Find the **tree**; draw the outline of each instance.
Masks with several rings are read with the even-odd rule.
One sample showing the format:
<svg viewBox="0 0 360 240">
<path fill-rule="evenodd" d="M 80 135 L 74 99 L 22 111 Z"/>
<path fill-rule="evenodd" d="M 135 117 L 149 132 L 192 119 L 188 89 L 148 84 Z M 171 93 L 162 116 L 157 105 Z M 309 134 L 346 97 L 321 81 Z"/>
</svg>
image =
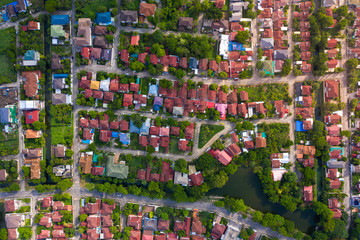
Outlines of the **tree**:
<svg viewBox="0 0 360 240">
<path fill-rule="evenodd" d="M 118 8 L 113 8 L 111 11 L 112 15 L 115 16 L 118 14 Z"/>
<path fill-rule="evenodd" d="M 114 40 L 114 36 L 112 35 L 106 35 L 105 37 L 108 43 L 112 44 Z"/>
<path fill-rule="evenodd" d="M 347 60 L 346 64 L 348 71 L 351 71 L 355 70 L 359 63 L 359 62 L 357 58 L 352 58 L 348 60 Z"/>
<path fill-rule="evenodd" d="M 71 158 L 74 153 L 71 149 L 66 149 L 65 154 L 67 158 Z"/>
<path fill-rule="evenodd" d="M 289 58 L 285 60 L 284 64 L 280 73 L 281 76 L 283 77 L 289 75 L 291 71 L 292 67 L 292 63 L 291 58 L 290 60 Z"/>
<path fill-rule="evenodd" d="M 56 11 L 57 6 L 57 2 L 54 0 L 49 0 L 45 2 L 45 10 L 51 13 L 55 11 Z"/>
<path fill-rule="evenodd" d="M 259 70 L 263 68 L 263 61 L 258 61 L 256 64 L 256 68 Z"/>
<path fill-rule="evenodd" d="M 69 188 L 72 187 L 73 183 L 73 182 L 68 179 L 64 179 L 60 181 L 59 181 L 56 186 L 56 188 L 62 190 L 60 191 L 65 191 Z"/>
<path fill-rule="evenodd" d="M 256 222 L 261 222 L 263 218 L 263 216 L 262 212 L 258 211 L 255 211 L 253 215 L 253 220 Z"/>
<path fill-rule="evenodd" d="M 9 191 L 12 192 L 19 191 L 20 189 L 20 187 L 18 183 L 12 183 L 9 188 Z"/>
<path fill-rule="evenodd" d="M 79 217 L 79 221 L 82 222 L 83 222 L 87 219 L 88 215 L 86 214 L 80 214 Z"/>
<path fill-rule="evenodd" d="M 145 66 L 142 62 L 136 61 L 131 62 L 129 64 L 129 68 L 133 71 L 137 72 L 141 72 L 145 67 Z"/>
<path fill-rule="evenodd" d="M 185 71 L 184 71 L 181 69 L 177 69 L 175 74 L 177 79 L 181 79 L 186 75 Z"/>
<path fill-rule="evenodd" d="M 25 178 L 29 178 L 30 176 L 30 167 L 22 166 L 22 168 L 21 168 L 23 172 L 23 174 Z"/>
<path fill-rule="evenodd" d="M 187 173 L 187 164 L 186 160 L 182 159 L 179 159 L 176 161 L 175 162 L 174 170 L 177 171 L 184 173 Z"/>
<path fill-rule="evenodd" d="M 341 136 L 347 136 L 345 137 L 350 138 L 351 134 L 350 131 L 346 130 L 345 131 L 341 131 Z"/>
<path fill-rule="evenodd" d="M 0 240 L 7 240 L 8 239 L 8 235 L 7 230 L 6 228 L 2 228 L 0 231 Z"/>
<path fill-rule="evenodd" d="M 159 187 L 159 184 L 156 182 L 151 181 L 148 187 L 149 191 L 157 192 L 159 193 L 161 191 Z"/>
<path fill-rule="evenodd" d="M 228 75 L 226 72 L 220 72 L 218 75 L 220 78 L 225 79 L 229 76 Z"/>
<path fill-rule="evenodd" d="M 305 186 L 309 186 L 315 184 L 315 179 L 316 181 L 315 177 L 316 173 L 310 166 L 307 166 L 304 171 L 304 178 Z"/>
<path fill-rule="evenodd" d="M 155 43 L 151 48 L 151 52 L 156 54 L 158 56 L 156 57 L 161 57 L 165 55 L 165 53 L 164 46 L 159 44 L 160 43 Z"/>
<path fill-rule="evenodd" d="M 221 19 L 223 15 L 221 9 L 214 7 L 216 6 L 212 3 L 211 3 L 209 8 L 207 10 L 204 15 L 206 19 L 213 20 L 219 20 Z"/>
<path fill-rule="evenodd" d="M 237 35 L 235 36 L 235 40 L 238 42 L 245 44 L 248 39 L 250 38 L 250 34 L 248 30 L 244 30 L 246 31 L 238 31 Z"/>
</svg>

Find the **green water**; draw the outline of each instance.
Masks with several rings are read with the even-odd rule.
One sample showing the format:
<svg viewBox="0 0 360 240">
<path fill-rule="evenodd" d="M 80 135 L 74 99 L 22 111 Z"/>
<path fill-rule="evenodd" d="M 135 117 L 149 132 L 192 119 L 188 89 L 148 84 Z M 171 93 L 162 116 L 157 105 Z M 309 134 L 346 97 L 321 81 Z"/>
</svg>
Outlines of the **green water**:
<svg viewBox="0 0 360 240">
<path fill-rule="evenodd" d="M 209 191 L 208 195 L 224 196 L 228 196 L 243 199 L 245 204 L 257 210 L 264 212 L 269 212 L 278 214 L 289 220 L 294 221 L 296 227 L 300 230 L 307 233 L 311 233 L 313 231 L 316 224 L 316 214 L 311 210 L 297 210 L 293 212 L 287 211 L 284 207 L 279 204 L 275 204 L 268 201 L 266 195 L 263 193 L 261 184 L 257 176 L 253 172 L 252 168 L 240 168 L 234 175 L 229 176 L 229 180 L 225 186 L 220 189 L 216 189 Z"/>
</svg>

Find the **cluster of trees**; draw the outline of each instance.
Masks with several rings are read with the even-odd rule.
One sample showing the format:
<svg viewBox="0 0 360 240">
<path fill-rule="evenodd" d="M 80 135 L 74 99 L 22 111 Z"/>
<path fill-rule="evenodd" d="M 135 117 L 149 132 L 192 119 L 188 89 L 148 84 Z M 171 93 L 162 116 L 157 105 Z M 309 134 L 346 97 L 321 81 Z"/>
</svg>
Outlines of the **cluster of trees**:
<svg viewBox="0 0 360 240">
<path fill-rule="evenodd" d="M 72 113 L 71 115 L 72 109 L 72 105 L 62 104 L 60 105 L 51 105 L 50 112 L 51 118 L 55 120 L 56 123 L 63 124 L 71 124 L 72 120 Z"/>
<path fill-rule="evenodd" d="M 98 0 L 77 0 L 75 1 L 76 11 L 76 18 L 82 18 L 80 17 L 87 18 L 91 18 L 93 21 L 96 17 L 96 13 L 106 12 L 110 9 L 115 8 L 117 8 L 117 1 L 115 0 L 104 1 Z M 116 13 L 116 12 L 117 11 L 113 12 Z"/>
<path fill-rule="evenodd" d="M 211 54 L 215 45 L 215 40 L 209 37 L 205 36 L 192 36 L 191 34 L 183 33 L 177 35 L 171 34 L 165 35 L 159 30 L 158 30 L 151 34 L 147 33 L 143 34 L 143 41 L 146 46 L 153 46 L 157 43 L 160 48 L 168 49 L 168 54 L 172 55 L 176 55 L 180 57 L 188 57 L 192 56 L 198 59 L 211 57 Z M 156 51 L 153 53 L 159 54 L 158 57 L 165 55 L 165 51 Z M 158 50 L 158 47 L 155 49 Z"/>
<path fill-rule="evenodd" d="M 352 91 L 354 91 L 356 86 L 357 81 L 358 81 L 356 73 L 356 67 L 358 66 L 359 62 L 357 58 L 350 58 L 352 59 L 348 59 L 346 63 L 347 71 L 347 79 L 348 85 Z"/>
<path fill-rule="evenodd" d="M 42 31 L 26 31 L 26 32 L 22 30 L 18 32 L 19 41 L 21 48 L 18 49 L 18 53 L 23 56 L 27 50 L 35 50 L 42 54 L 44 54 L 43 34 Z M 35 20 L 34 18 L 30 18 L 28 19 L 20 22 L 21 27 L 22 26 L 27 26 L 28 22 L 28 21 Z M 47 17 L 43 17 L 44 20 Z M 43 25 L 41 25 L 42 29 Z M 40 16 L 39 19 L 40 21 Z"/>
<path fill-rule="evenodd" d="M 6 181 L 2 182 L 1 181 L 1 185 L 9 183 L 17 180 L 18 176 L 17 167 L 17 161 L 13 160 L 0 160 L 0 169 L 5 169 L 7 174 L 7 176 Z"/>
<path fill-rule="evenodd" d="M 202 12 L 206 12 L 210 10 L 211 12 L 211 4 L 206 0 L 202 2 L 199 0 L 183 1 L 185 0 L 162 0 L 161 2 L 162 6 L 160 15 L 161 19 L 161 23 L 159 25 L 160 29 L 165 30 L 177 30 L 178 21 L 179 17 L 191 17 L 196 20 Z M 181 11 L 183 9 L 186 11 Z"/>
</svg>

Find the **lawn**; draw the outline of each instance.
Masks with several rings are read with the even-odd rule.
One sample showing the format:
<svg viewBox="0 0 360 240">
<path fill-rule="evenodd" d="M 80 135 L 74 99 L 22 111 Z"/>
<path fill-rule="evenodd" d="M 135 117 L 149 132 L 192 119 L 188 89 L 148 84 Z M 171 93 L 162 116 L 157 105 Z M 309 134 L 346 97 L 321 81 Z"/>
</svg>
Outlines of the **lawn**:
<svg viewBox="0 0 360 240">
<path fill-rule="evenodd" d="M 16 37 L 15 32 L 15 28 L 9 28 L 5 29 L 1 29 L 0 32 L 0 62 L 3 64 L 0 64 L 0 84 L 14 82 L 16 81 L 16 73 L 14 67 L 13 67 L 16 62 L 16 59 L 14 51 L 15 51 L 15 42 Z"/>
<path fill-rule="evenodd" d="M 140 84 L 140 88 L 141 94 L 147 95 L 148 93 L 150 80 L 147 78 L 142 78 Z"/>
<path fill-rule="evenodd" d="M 288 88 L 288 84 L 283 84 L 275 83 L 273 84 L 265 84 L 257 86 L 242 86 L 238 88 L 238 91 L 244 90 L 244 91 L 248 92 L 249 100 L 250 101 L 267 101 L 284 100 L 291 103 L 292 99 L 289 94 Z"/>
<path fill-rule="evenodd" d="M 58 144 L 66 145 L 65 136 L 65 132 L 68 127 L 67 125 L 62 126 L 60 125 L 52 125 L 51 128 L 51 144 L 54 145 L 60 145 Z"/>
<path fill-rule="evenodd" d="M 11 0 L 0 0 L 0 7 L 1 7 L 15 1 Z"/>
<path fill-rule="evenodd" d="M 224 129 L 224 126 L 222 125 L 217 125 L 203 124 L 202 126 L 201 124 L 199 139 L 198 148 L 200 149 L 216 134 Z"/>
</svg>

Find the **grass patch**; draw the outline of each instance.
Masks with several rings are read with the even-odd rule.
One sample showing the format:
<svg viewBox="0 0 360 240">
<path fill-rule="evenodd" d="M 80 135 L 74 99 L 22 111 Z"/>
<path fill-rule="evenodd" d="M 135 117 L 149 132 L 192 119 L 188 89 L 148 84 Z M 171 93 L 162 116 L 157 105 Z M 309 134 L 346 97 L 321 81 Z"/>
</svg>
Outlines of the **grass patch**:
<svg viewBox="0 0 360 240">
<path fill-rule="evenodd" d="M 237 89 L 240 91 L 242 90 L 248 92 L 249 97 L 249 101 L 267 101 L 284 100 L 289 103 L 293 100 L 292 99 L 289 94 L 288 85 L 289 84 L 282 84 L 277 83 L 273 84 L 265 84 L 257 86 L 242 86 Z"/>
<path fill-rule="evenodd" d="M 201 149 L 213 136 L 224 129 L 224 126 L 222 125 L 216 125 L 204 124 L 202 125 L 201 125 L 199 138 L 198 147 L 199 148 Z"/>
<path fill-rule="evenodd" d="M 62 126 L 56 125 L 58 126 L 51 126 L 51 144 L 53 145 L 64 144 L 62 145 L 66 144 L 65 137 L 65 133 L 68 126 Z"/>
<path fill-rule="evenodd" d="M 140 86 L 140 90 L 141 94 L 146 95 L 147 95 L 149 90 L 149 86 L 150 80 L 147 78 L 143 78 L 142 80 L 141 78 Z"/>
<path fill-rule="evenodd" d="M 3 6 L 8 4 L 14 1 L 12 0 L 0 0 L 0 6 Z"/>
<path fill-rule="evenodd" d="M 180 155 L 184 155 L 186 153 L 178 149 L 178 144 L 179 140 L 176 138 L 172 137 L 170 138 L 169 147 L 169 153 Z"/>
<path fill-rule="evenodd" d="M 16 57 L 15 52 L 16 44 L 15 46 L 16 41 L 16 37 L 15 28 L 8 28 L 6 29 L 1 29 L 0 32 L 0 63 L 1 61 L 0 68 L 0 84 L 7 83 L 15 82 L 16 80 L 16 73 L 14 67 L 13 67 L 16 62 Z M 1 4 L 0 6 L 2 6 L 5 1 L 6 0 L 0 0 Z"/>
</svg>

